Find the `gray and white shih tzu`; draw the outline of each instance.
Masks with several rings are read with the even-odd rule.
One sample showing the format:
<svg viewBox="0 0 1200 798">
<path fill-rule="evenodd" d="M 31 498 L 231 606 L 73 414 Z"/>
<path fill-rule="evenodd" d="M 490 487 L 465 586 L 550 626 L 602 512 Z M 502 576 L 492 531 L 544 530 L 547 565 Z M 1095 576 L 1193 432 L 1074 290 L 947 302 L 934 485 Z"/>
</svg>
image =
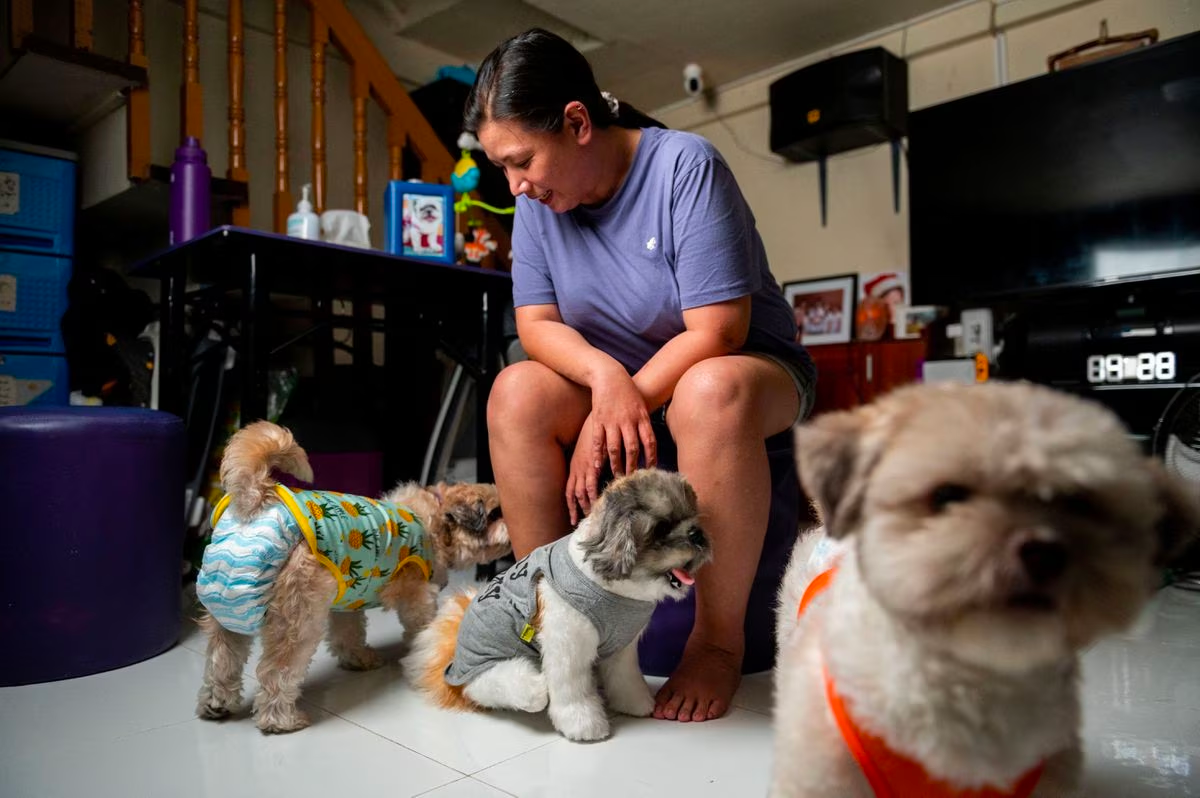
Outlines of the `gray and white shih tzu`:
<svg viewBox="0 0 1200 798">
<path fill-rule="evenodd" d="M 591 512 L 569 536 L 537 549 L 481 589 L 456 594 L 443 605 L 434 621 L 416 637 L 412 652 L 404 662 L 409 680 L 440 706 L 459 709 L 492 708 L 539 712 L 547 708 L 554 727 L 570 740 L 587 741 L 606 738 L 610 731 L 605 705 L 617 712 L 643 718 L 651 713 L 655 701 L 637 665 L 637 641 L 660 600 L 684 597 L 694 581 L 693 573 L 712 557 L 709 542 L 699 523 L 695 492 L 681 475 L 649 468 L 612 482 Z"/>
</svg>

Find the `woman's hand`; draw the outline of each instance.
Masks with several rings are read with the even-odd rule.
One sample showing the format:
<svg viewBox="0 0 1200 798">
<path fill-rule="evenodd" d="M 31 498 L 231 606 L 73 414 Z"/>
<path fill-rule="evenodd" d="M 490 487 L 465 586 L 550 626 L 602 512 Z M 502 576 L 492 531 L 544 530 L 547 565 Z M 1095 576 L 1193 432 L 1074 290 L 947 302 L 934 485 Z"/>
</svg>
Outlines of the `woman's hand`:
<svg viewBox="0 0 1200 798">
<path fill-rule="evenodd" d="M 597 464 L 593 453 L 592 436 L 592 418 L 590 414 L 582 426 L 569 464 L 565 492 L 565 496 L 572 526 L 576 525 L 585 516 L 590 513 L 592 504 L 597 497 L 600 468 Z"/>
<path fill-rule="evenodd" d="M 616 370 L 592 382 L 592 411 L 590 416 L 592 435 L 591 455 L 598 474 L 606 456 L 615 476 L 632 473 L 638 468 L 639 455 L 644 456 L 646 467 L 655 465 L 657 457 L 656 442 L 645 400 L 632 379 L 622 370 Z"/>
</svg>

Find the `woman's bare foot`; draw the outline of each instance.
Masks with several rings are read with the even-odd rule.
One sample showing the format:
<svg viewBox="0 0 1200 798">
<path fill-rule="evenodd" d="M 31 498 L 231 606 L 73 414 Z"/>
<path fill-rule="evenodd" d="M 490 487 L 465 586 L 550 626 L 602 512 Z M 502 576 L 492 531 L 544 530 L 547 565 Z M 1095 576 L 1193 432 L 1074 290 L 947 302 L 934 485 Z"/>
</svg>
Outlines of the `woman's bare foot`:
<svg viewBox="0 0 1200 798">
<path fill-rule="evenodd" d="M 736 647 L 713 644 L 701 639 L 694 630 L 689 639 L 679 665 L 668 680 L 657 693 L 653 717 L 684 722 L 697 722 L 719 718 L 728 711 L 732 698 L 740 683 L 744 644 L 743 640 L 736 641 Z"/>
</svg>

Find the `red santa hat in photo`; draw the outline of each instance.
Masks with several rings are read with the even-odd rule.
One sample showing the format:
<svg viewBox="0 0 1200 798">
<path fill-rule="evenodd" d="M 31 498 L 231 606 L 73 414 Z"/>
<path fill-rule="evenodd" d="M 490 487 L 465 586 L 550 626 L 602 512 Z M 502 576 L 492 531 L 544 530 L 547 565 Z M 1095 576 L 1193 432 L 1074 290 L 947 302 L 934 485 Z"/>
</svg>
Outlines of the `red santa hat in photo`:
<svg viewBox="0 0 1200 798">
<path fill-rule="evenodd" d="M 882 273 L 865 282 L 863 288 L 865 296 L 875 298 L 882 298 L 889 291 L 895 289 L 904 289 L 904 283 L 900 275 L 896 273 Z"/>
</svg>

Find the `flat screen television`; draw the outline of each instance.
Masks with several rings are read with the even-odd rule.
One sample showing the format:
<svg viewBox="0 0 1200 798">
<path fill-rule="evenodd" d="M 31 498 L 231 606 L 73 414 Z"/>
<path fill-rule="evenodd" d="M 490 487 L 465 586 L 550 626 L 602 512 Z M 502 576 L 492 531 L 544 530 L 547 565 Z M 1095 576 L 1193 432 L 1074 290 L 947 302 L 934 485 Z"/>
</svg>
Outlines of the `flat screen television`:
<svg viewBox="0 0 1200 798">
<path fill-rule="evenodd" d="M 1191 34 L 1098 62 L 1030 79 L 914 112 L 909 121 L 910 268 L 914 303 L 959 306 L 1056 289 L 1200 271 L 1200 34 Z"/>
</svg>

